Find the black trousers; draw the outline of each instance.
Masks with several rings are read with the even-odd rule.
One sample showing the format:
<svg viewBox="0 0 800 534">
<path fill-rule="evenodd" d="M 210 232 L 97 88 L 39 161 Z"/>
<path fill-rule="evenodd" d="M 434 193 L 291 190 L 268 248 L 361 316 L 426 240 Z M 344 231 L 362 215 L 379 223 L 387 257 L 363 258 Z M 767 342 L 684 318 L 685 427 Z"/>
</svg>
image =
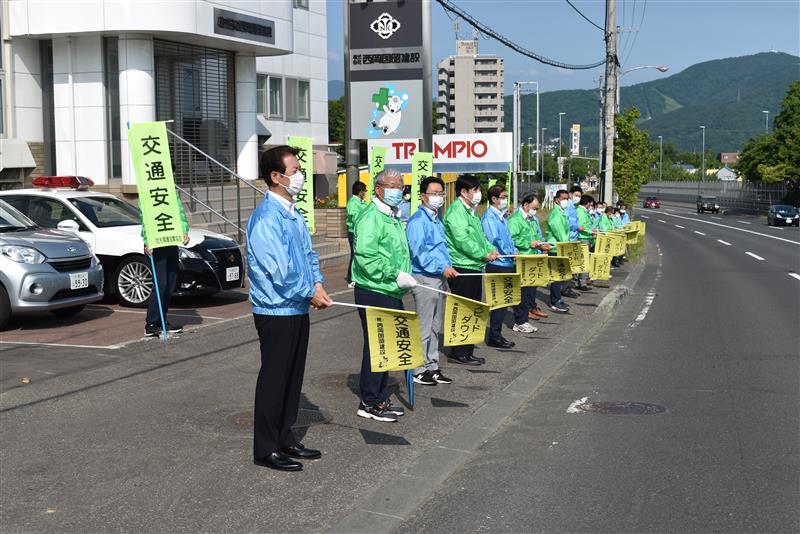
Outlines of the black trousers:
<svg viewBox="0 0 800 534">
<path fill-rule="evenodd" d="M 502 326 L 507 312 L 507 308 L 498 308 L 490 312 L 489 323 L 489 340 L 499 340 L 502 336 Z M 527 322 L 529 309 L 525 290 L 523 288 L 521 304 L 512 307 L 515 323 L 519 325 Z M 486 273 L 511 273 L 515 272 L 514 267 L 504 267 L 488 264 L 486 267 Z"/>
<path fill-rule="evenodd" d="M 550 282 L 550 300 L 549 305 L 555 305 L 562 301 L 563 282 Z M 554 249 L 549 252 L 549 256 L 556 256 Z"/>
<path fill-rule="evenodd" d="M 172 295 L 175 289 L 177 278 L 179 253 L 177 245 L 153 249 L 152 252 L 162 309 L 166 321 L 166 319 Z M 147 303 L 147 308 L 146 323 L 150 325 L 161 325 L 158 301 L 155 288 L 151 293 Z"/>
<path fill-rule="evenodd" d="M 282 448 L 294 445 L 296 441 L 291 429 L 296 421 L 303 379 L 309 335 L 309 315 L 275 316 L 254 314 L 255 325 L 259 336 L 261 357 L 261 365 L 256 385 L 254 419 L 254 458 L 261 459 Z"/>
<path fill-rule="evenodd" d="M 353 247 L 354 239 L 354 235 L 352 232 L 348 232 L 347 234 L 350 251 L 350 259 L 348 264 L 347 279 L 348 284 L 352 282 L 352 267 L 354 252 Z"/>
<path fill-rule="evenodd" d="M 362 360 L 359 385 L 361 400 L 368 405 L 374 405 L 386 401 L 389 395 L 386 387 L 388 378 L 388 372 L 380 372 L 376 373 L 371 371 L 370 355 L 366 317 L 366 310 L 359 308 L 358 312 L 361 322 L 363 334 L 363 341 Z M 398 299 L 376 292 L 356 287 L 354 291 L 355 304 L 402 310 L 404 309 L 402 301 Z"/>
<path fill-rule="evenodd" d="M 482 293 L 482 283 L 483 281 L 481 276 L 467 276 L 465 277 L 459 277 L 448 279 L 448 284 L 452 293 L 461 296 L 472 299 L 477 301 L 481 301 Z M 451 348 L 451 356 L 458 357 L 464 356 L 468 357 L 473 355 L 474 351 L 474 345 L 459 345 Z M 460 268 L 454 269 L 461 274 L 470 274 L 479 273 L 482 271 Z"/>
</svg>

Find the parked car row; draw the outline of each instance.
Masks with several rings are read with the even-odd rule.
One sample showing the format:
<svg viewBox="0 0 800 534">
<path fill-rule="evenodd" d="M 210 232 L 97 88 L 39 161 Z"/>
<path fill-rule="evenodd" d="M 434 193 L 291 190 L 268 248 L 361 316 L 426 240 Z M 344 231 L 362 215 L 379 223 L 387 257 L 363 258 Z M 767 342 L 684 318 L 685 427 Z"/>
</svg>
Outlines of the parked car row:
<svg viewBox="0 0 800 534">
<path fill-rule="evenodd" d="M 140 212 L 136 207 L 110 194 L 90 191 L 93 181 L 82 177 L 39 177 L 33 181 L 33 189 L 0 191 L 0 257 L 3 263 L 0 293 L 0 327 L 11 313 L 48 310 L 58 313 L 78 313 L 86 303 L 98 300 L 105 294 L 114 296 L 123 306 L 145 307 L 153 286 L 149 260 L 143 253 L 144 245 L 141 235 Z M 242 287 L 244 275 L 242 254 L 236 242 L 228 237 L 204 230 L 190 229 L 188 246 L 179 247 L 179 268 L 176 296 L 203 295 Z M 45 275 L 50 277 L 40 282 L 29 277 Z"/>
</svg>

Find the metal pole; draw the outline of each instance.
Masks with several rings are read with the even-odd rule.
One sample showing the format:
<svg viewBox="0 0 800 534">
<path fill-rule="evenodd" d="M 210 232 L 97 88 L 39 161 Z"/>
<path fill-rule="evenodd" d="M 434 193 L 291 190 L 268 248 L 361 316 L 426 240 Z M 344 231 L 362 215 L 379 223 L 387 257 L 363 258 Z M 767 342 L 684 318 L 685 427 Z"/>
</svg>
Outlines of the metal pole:
<svg viewBox="0 0 800 534">
<path fill-rule="evenodd" d="M 659 140 L 660 147 L 659 168 L 659 180 L 661 181 L 663 178 L 663 136 L 658 136 Z"/>
<path fill-rule="evenodd" d="M 565 112 L 559 112 L 558 117 L 559 115 L 559 147 L 558 156 L 562 158 L 562 116 L 565 115 Z"/>
<path fill-rule="evenodd" d="M 514 149 L 512 157 L 513 159 L 513 168 L 514 172 L 513 179 L 513 205 L 517 206 L 518 186 L 519 164 L 520 140 L 519 122 L 520 108 L 520 82 L 514 82 L 513 99 L 513 145 Z"/>
<path fill-rule="evenodd" d="M 344 21 L 344 60 L 345 70 L 344 74 L 345 90 L 344 100 L 345 116 L 345 137 L 344 141 L 345 147 L 346 181 L 347 192 L 351 191 L 352 186 L 359 178 L 359 168 L 358 168 L 360 156 L 359 141 L 351 139 L 351 118 L 350 87 L 351 83 L 350 76 L 350 48 L 349 25 L 349 14 L 350 2 L 344 4 L 343 23 Z"/>
<path fill-rule="evenodd" d="M 605 82 L 604 123 L 604 132 L 605 146 L 604 153 L 605 165 L 603 181 L 603 200 L 609 204 L 613 203 L 613 163 L 615 124 L 615 101 L 618 71 L 616 12 L 616 0 L 606 0 L 606 59 Z"/>
<path fill-rule="evenodd" d="M 544 184 L 544 164 L 545 156 L 543 150 L 544 150 L 545 142 L 545 138 L 544 133 L 547 129 L 548 128 L 544 127 L 542 128 L 541 129 L 541 143 L 542 147 L 541 162 L 541 170 L 542 184 Z"/>
<path fill-rule="evenodd" d="M 540 132 L 540 110 L 539 87 L 539 83 L 535 81 L 536 85 L 536 169 L 538 170 L 539 166 L 539 162 L 542 157 L 541 153 Z M 543 182 L 543 175 L 542 177 L 542 184 Z"/>
<path fill-rule="evenodd" d="M 701 181 L 705 181 L 705 133 L 706 127 L 701 125 L 702 137 L 701 168 Z"/>
<path fill-rule="evenodd" d="M 425 104 L 423 108 L 423 124 L 424 126 L 420 149 L 424 152 L 432 152 L 432 111 L 431 104 L 432 100 L 431 89 L 432 52 L 431 37 L 431 2 L 422 2 L 422 43 L 423 47 L 422 58 L 423 80 L 423 101 Z M 345 4 L 345 10 L 347 10 L 349 2 Z"/>
<path fill-rule="evenodd" d="M 769 134 L 769 112 L 768 110 L 764 110 L 761 112 L 765 114 L 765 133 L 768 134 Z"/>
<path fill-rule="evenodd" d="M 530 182 L 530 178 L 531 164 L 533 154 L 532 153 L 532 138 L 528 136 L 528 152 L 527 173 L 527 181 Z"/>
</svg>

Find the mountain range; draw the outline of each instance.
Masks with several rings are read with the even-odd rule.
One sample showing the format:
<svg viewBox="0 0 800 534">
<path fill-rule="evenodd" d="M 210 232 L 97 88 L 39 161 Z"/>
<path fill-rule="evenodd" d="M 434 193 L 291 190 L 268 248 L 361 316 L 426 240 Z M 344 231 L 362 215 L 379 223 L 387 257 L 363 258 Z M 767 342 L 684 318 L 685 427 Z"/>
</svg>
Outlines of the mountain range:
<svg viewBox="0 0 800 534">
<path fill-rule="evenodd" d="M 713 152 L 738 152 L 747 140 L 765 132 L 765 110 L 769 112 L 770 124 L 780 109 L 780 104 L 791 82 L 800 79 L 800 58 L 786 53 L 769 52 L 745 56 L 708 61 L 691 66 L 678 73 L 651 81 L 621 88 L 622 111 L 636 105 L 642 115 L 637 126 L 648 131 L 654 141 L 660 135 L 680 151 L 700 151 L 702 144 L 701 124 L 706 126 L 705 147 Z M 540 126 L 546 128 L 545 139 L 558 139 L 558 112 L 565 112 L 562 122 L 564 143 L 568 144 L 570 126 L 574 123 L 581 124 L 581 153 L 586 146 L 589 153 L 597 153 L 599 121 L 599 90 L 563 90 L 540 93 Z M 522 116 L 522 139 L 535 138 L 535 94 L 521 96 Z M 505 96 L 505 130 L 512 131 L 512 97 Z"/>
</svg>

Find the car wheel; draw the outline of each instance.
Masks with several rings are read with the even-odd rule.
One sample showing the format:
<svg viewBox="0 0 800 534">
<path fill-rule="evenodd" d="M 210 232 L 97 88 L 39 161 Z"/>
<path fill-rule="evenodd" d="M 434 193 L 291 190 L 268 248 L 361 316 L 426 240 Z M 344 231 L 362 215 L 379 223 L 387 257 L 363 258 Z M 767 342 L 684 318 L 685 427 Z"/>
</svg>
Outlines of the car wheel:
<svg viewBox="0 0 800 534">
<path fill-rule="evenodd" d="M 58 317 L 70 317 L 76 315 L 82 311 L 83 311 L 86 305 L 80 305 L 63 308 L 52 310 L 51 311 L 52 314 Z"/>
<path fill-rule="evenodd" d="M 11 314 L 10 303 L 7 292 L 4 287 L 0 284 L 0 330 L 4 328 L 8 322 Z"/>
<path fill-rule="evenodd" d="M 121 305 L 128 307 L 142 308 L 146 307 L 148 298 L 153 289 L 153 281 L 152 274 L 144 256 L 130 256 L 122 261 L 119 265 L 113 277 L 114 290 Z"/>
</svg>

